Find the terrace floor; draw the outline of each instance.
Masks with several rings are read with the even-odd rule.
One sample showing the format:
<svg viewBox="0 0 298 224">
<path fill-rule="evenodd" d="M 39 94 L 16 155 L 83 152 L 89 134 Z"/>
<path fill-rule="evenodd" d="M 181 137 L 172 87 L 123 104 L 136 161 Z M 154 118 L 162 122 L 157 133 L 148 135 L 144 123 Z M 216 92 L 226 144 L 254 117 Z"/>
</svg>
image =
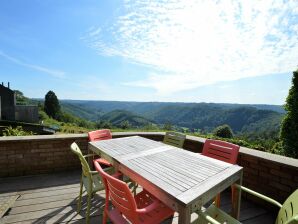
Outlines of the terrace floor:
<svg viewBox="0 0 298 224">
<path fill-rule="evenodd" d="M 76 213 L 76 203 L 79 190 L 79 186 L 80 170 L 62 172 L 51 174 L 10 178 L 0 178 L 0 203 L 9 196 L 20 195 L 10 210 L 0 219 L 0 223 L 81 223 L 85 223 L 84 215 L 85 215 L 86 204 L 83 204 L 83 211 L 79 214 Z M 242 200 L 241 206 L 240 221 L 246 224 L 255 224 L 274 223 L 275 218 L 275 214 L 249 201 Z M 104 191 L 100 191 L 93 199 L 91 212 L 92 214 L 90 223 L 101 223 L 102 217 L 99 208 L 104 205 Z M 222 202 L 221 208 L 227 212 L 231 207 L 229 191 L 222 193 Z M 176 212 L 174 217 L 163 222 L 165 224 L 178 223 L 178 215 Z M 196 218 L 194 213 L 192 218 Z M 83 198 L 84 203 L 87 199 Z"/>
</svg>

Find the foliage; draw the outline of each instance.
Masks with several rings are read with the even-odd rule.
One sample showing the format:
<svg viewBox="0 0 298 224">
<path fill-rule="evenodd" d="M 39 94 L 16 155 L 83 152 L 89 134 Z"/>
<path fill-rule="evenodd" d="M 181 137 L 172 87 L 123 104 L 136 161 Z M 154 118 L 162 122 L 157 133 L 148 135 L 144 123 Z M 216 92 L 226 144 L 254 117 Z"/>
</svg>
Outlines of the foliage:
<svg viewBox="0 0 298 224">
<path fill-rule="evenodd" d="M 131 125 L 128 120 L 125 120 L 120 123 L 120 127 L 123 129 L 128 129 L 132 126 Z"/>
<path fill-rule="evenodd" d="M 151 124 L 148 124 L 140 128 L 141 131 L 160 131 L 160 128 L 155 124 L 149 123 Z"/>
<path fill-rule="evenodd" d="M 37 101 L 35 100 L 30 99 L 25 96 L 24 96 L 22 92 L 18 90 L 14 90 L 16 101 L 16 105 L 36 105 L 37 103 Z"/>
<path fill-rule="evenodd" d="M 282 122 L 280 136 L 281 142 L 285 155 L 296 158 L 298 158 L 298 68 L 297 70 L 293 72 L 292 85 L 289 91 L 289 93 L 286 100 L 285 109 L 287 112 Z"/>
<path fill-rule="evenodd" d="M 39 117 L 39 121 L 43 122 L 44 120 L 48 120 L 49 118 L 49 117 L 43 110 L 39 110 L 38 113 Z"/>
<path fill-rule="evenodd" d="M 278 142 L 276 142 L 268 151 L 268 152 L 281 155 L 285 155 L 284 149 L 282 145 L 282 142 L 280 141 Z"/>
<path fill-rule="evenodd" d="M 163 130 L 168 131 L 169 131 L 173 130 L 173 126 L 170 122 L 166 122 L 163 126 Z"/>
<path fill-rule="evenodd" d="M 102 121 L 97 121 L 95 125 L 97 129 L 102 129 L 100 128 L 107 129 L 111 129 L 112 128 L 112 124 L 108 121 L 106 121 L 100 120 Z"/>
<path fill-rule="evenodd" d="M 276 133 L 279 131 L 281 118 L 285 115 L 279 112 L 283 111 L 282 106 L 269 105 L 247 105 L 203 103 L 183 103 L 135 102 L 98 101 L 62 101 L 63 108 L 67 108 L 68 111 L 82 118 L 95 121 L 97 120 L 106 121 L 110 121 L 115 127 L 119 127 L 120 123 L 125 120 L 129 121 L 133 128 L 143 127 L 150 123 L 161 125 L 169 123 L 178 127 L 188 128 L 190 130 L 200 129 L 200 133 L 210 133 L 214 128 L 223 124 L 228 124 L 233 130 L 236 135 L 249 134 L 252 141 L 260 132 L 263 136 L 271 134 L 272 130 Z"/>
<path fill-rule="evenodd" d="M 27 104 L 29 100 L 29 99 L 24 96 L 22 92 L 18 90 L 14 90 L 16 99 L 16 104 L 19 105 L 27 105 Z"/>
<path fill-rule="evenodd" d="M 222 124 L 228 124 L 234 132 L 234 136 L 233 141 L 245 142 L 246 147 L 254 148 L 265 151 L 270 151 L 279 140 L 279 131 L 281 121 L 284 115 L 282 107 L 271 105 L 249 105 L 198 103 L 162 103 L 154 102 L 150 103 L 132 102 L 100 101 L 62 101 L 62 110 L 66 109 L 70 113 L 78 115 L 83 119 L 87 119 L 95 121 L 94 128 L 107 128 L 122 131 L 120 123 L 126 120 L 132 125 L 126 131 L 134 130 L 137 131 L 157 131 L 172 130 L 187 133 L 198 133 L 206 135 Z"/>
<path fill-rule="evenodd" d="M 135 128 L 142 127 L 151 123 L 154 123 L 148 119 L 145 118 L 132 112 L 127 111 L 123 110 L 115 110 L 108 113 L 106 114 L 101 117 L 101 120 L 110 122 L 113 126 L 121 128 L 123 128 L 123 123 L 126 129 L 127 129 L 128 126 L 133 128 Z M 130 125 L 127 126 L 127 123 L 128 124 Z"/>
<path fill-rule="evenodd" d="M 80 127 L 76 125 L 69 123 L 60 123 L 60 132 L 65 133 L 85 133 L 91 130 L 91 129 L 86 128 L 82 127 Z"/>
<path fill-rule="evenodd" d="M 224 138 L 233 138 L 233 134 L 232 130 L 229 125 L 225 124 L 220 126 L 219 126 L 216 128 L 215 128 L 213 132 L 215 136 L 221 137 Z"/>
<path fill-rule="evenodd" d="M 60 109 L 60 105 L 58 99 L 56 95 L 53 91 L 49 91 L 45 96 L 44 106 L 44 110 L 49 117 L 56 119 L 58 119 L 61 114 Z"/>
<path fill-rule="evenodd" d="M 280 123 L 284 115 L 275 111 L 282 111 L 279 106 L 265 105 L 251 105 L 192 103 L 150 103 L 99 101 L 62 101 L 62 103 L 58 101 L 61 106 L 61 111 L 58 118 L 54 119 L 48 116 L 44 111 L 43 105 L 39 103 L 39 115 L 46 125 L 55 125 L 60 127 L 60 132 L 67 133 L 82 133 L 90 130 L 106 128 L 115 131 L 159 131 L 170 130 L 193 134 L 203 137 L 225 140 L 239 145 L 264 151 L 268 151 L 280 154 L 284 153 L 279 142 L 279 133 Z M 222 124 L 227 124 L 234 130 L 234 138 L 230 139 L 223 138 L 210 134 L 213 129 Z"/>
<path fill-rule="evenodd" d="M 6 128 L 5 127 L 3 134 L 5 136 L 20 136 L 33 135 L 33 132 L 29 131 L 24 131 L 22 127 L 20 126 L 15 127 L 17 128 L 13 128 L 10 126 Z"/>
</svg>

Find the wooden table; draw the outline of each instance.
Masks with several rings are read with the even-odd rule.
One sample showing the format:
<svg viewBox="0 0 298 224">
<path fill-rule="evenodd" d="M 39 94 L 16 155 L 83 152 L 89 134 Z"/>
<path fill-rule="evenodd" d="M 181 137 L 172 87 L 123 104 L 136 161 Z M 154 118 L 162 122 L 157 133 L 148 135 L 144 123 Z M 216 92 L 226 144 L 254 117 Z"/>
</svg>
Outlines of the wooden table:
<svg viewBox="0 0 298 224">
<path fill-rule="evenodd" d="M 95 142 L 89 142 L 88 148 L 109 161 L 121 172 L 134 180 L 160 200 L 168 206 L 179 213 L 179 224 L 185 224 L 190 223 L 191 213 L 199 209 L 206 203 L 216 196 L 220 192 L 235 183 L 241 184 L 242 180 L 242 167 L 230 164 L 201 155 L 197 153 L 194 153 L 158 142 L 137 136 L 120 138 Z M 237 192 L 233 203 L 232 214 L 235 218 L 239 218 L 241 192 Z"/>
</svg>

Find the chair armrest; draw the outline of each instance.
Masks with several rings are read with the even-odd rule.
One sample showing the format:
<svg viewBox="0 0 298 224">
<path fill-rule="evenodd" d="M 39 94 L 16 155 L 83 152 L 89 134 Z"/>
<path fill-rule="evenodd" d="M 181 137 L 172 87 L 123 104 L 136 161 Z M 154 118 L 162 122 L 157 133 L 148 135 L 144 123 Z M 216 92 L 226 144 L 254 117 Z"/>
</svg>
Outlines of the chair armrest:
<svg viewBox="0 0 298 224">
<path fill-rule="evenodd" d="M 94 156 L 98 155 L 96 154 L 88 154 L 83 156 L 84 158 Z"/>
<path fill-rule="evenodd" d="M 152 211 L 157 208 L 160 202 L 158 200 L 154 200 L 153 203 L 152 203 L 146 207 L 141 209 L 137 209 L 137 213 L 144 214 L 148 213 Z"/>
<path fill-rule="evenodd" d="M 113 174 L 108 171 L 114 171 L 114 169 L 114 167 L 108 167 L 102 170 L 104 170 L 104 171 L 112 175 L 114 175 L 114 172 L 113 173 Z M 89 171 L 90 174 L 99 174 L 98 171 Z M 120 174 L 122 175 L 121 172 Z M 117 176 L 116 178 L 118 178 Z"/>
<path fill-rule="evenodd" d="M 222 224 L 216 220 L 204 212 L 200 211 L 198 212 L 200 216 L 201 216 L 205 219 L 212 224 Z"/>
<path fill-rule="evenodd" d="M 264 195 L 254 191 L 250 189 L 237 184 L 233 185 L 237 188 L 242 190 L 248 193 L 257 197 L 266 201 L 279 207 L 280 208 L 283 206 L 280 203 L 273 199 Z"/>
</svg>

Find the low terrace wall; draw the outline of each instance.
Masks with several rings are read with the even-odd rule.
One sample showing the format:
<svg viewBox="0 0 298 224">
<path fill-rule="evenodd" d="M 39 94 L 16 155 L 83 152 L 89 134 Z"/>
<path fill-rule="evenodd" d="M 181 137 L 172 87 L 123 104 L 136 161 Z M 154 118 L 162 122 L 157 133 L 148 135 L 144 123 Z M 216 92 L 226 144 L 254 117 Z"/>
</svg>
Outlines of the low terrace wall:
<svg viewBox="0 0 298 224">
<path fill-rule="evenodd" d="M 72 142 L 76 141 L 84 153 L 86 153 L 88 140 L 86 134 L 69 134 L 65 135 L 37 136 L 13 137 L 0 137 L 0 178 L 6 177 L 39 174 L 80 168 L 80 164 L 76 156 L 71 153 L 69 147 Z M 298 188 L 298 160 L 241 147 L 238 164 L 244 168 L 243 185 L 269 196 L 281 202 L 283 202 L 294 190 Z M 195 152 L 201 152 L 205 139 L 191 136 L 187 136 L 184 146 L 185 149 Z M 134 133 L 130 132 L 122 133 L 113 133 L 113 138 L 137 135 L 158 141 L 162 141 L 164 133 L 150 132 Z"/>
</svg>

